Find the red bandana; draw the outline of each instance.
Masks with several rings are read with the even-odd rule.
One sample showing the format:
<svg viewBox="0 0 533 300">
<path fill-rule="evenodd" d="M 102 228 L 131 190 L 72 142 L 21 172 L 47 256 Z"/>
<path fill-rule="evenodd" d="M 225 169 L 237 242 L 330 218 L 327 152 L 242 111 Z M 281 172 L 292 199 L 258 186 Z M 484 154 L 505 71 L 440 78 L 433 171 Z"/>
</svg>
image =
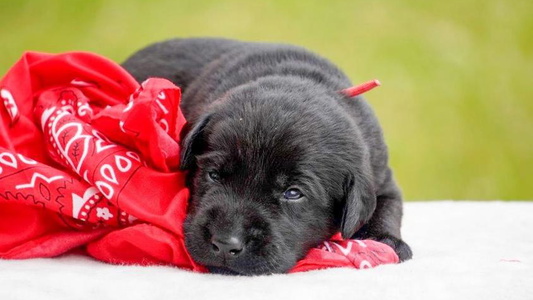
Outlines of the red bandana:
<svg viewBox="0 0 533 300">
<path fill-rule="evenodd" d="M 205 272 L 205 268 L 192 260 L 184 246 L 182 223 L 186 214 L 189 193 L 184 184 L 185 173 L 179 171 L 179 135 L 186 122 L 179 108 L 181 90 L 166 79 L 150 79 L 140 85 L 120 66 L 102 57 L 88 53 L 75 52 L 56 55 L 27 52 L 12 68 L 0 82 L 0 258 L 13 259 L 52 257 L 75 251 L 105 262 L 148 265 L 157 264 L 173 265 L 190 270 Z M 367 268 L 387 263 L 398 263 L 398 257 L 389 246 L 374 241 L 341 240 L 338 236 L 313 250 L 290 271 L 294 272 L 331 267 Z"/>
</svg>

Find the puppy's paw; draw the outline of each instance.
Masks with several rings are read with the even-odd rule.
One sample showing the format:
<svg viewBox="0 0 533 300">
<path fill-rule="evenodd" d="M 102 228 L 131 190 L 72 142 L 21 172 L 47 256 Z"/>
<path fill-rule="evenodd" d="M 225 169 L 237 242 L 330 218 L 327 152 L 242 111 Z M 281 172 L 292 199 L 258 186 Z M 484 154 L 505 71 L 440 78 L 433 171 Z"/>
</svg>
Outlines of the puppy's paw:
<svg viewBox="0 0 533 300">
<path fill-rule="evenodd" d="M 402 262 L 408 260 L 412 258 L 412 253 L 411 249 L 408 244 L 407 244 L 402 240 L 397 238 L 390 235 L 385 234 L 373 239 L 375 239 L 375 240 L 388 245 L 393 248 L 394 252 L 395 251 L 399 258 L 401 263 Z"/>
</svg>

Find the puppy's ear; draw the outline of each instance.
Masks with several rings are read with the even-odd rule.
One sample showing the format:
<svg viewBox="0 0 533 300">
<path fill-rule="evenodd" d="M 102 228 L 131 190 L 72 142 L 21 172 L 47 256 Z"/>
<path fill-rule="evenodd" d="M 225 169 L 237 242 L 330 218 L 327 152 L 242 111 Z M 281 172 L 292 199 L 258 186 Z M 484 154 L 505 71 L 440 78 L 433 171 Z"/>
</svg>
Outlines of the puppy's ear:
<svg viewBox="0 0 533 300">
<path fill-rule="evenodd" d="M 182 145 L 180 167 L 183 170 L 191 169 L 194 165 L 196 161 L 195 155 L 199 154 L 206 145 L 205 129 L 210 120 L 211 116 L 207 115 L 200 119 L 188 133 L 183 141 Z"/>
<path fill-rule="evenodd" d="M 344 239 L 350 239 L 365 223 L 369 221 L 376 207 L 376 196 L 371 176 L 366 174 L 360 174 L 351 174 L 346 182 L 345 189 L 345 201 L 340 226 L 341 234 Z"/>
</svg>

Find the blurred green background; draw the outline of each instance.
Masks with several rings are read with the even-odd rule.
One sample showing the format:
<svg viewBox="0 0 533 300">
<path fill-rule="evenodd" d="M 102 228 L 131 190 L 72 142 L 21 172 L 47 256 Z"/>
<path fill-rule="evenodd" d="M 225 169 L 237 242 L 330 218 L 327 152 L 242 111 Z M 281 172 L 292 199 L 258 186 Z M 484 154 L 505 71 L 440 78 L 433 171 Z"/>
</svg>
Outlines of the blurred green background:
<svg viewBox="0 0 533 300">
<path fill-rule="evenodd" d="M 0 74 L 4 74 L 25 50 L 56 52 L 79 50 L 93 51 L 120 62 L 133 52 L 149 43 L 173 37 L 206 36 L 221 36 L 246 40 L 285 42 L 304 46 L 330 59 L 337 64 L 356 82 L 379 78 L 384 86 L 366 95 L 382 122 L 391 154 L 391 163 L 407 200 L 452 199 L 533 199 L 533 1 L 529 0 L 371 1 L 256 1 L 242 0 L 220 1 L 128 1 L 124 0 L 86 1 L 0 1 Z"/>
</svg>

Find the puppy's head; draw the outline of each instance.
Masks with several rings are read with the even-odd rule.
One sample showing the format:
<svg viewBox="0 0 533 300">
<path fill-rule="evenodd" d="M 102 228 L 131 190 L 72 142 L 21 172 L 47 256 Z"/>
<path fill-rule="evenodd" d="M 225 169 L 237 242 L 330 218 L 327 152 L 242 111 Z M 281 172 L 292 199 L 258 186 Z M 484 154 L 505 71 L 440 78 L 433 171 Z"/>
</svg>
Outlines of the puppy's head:
<svg viewBox="0 0 533 300">
<path fill-rule="evenodd" d="M 347 238 L 351 237 L 359 227 L 369 219 L 375 207 L 375 197 L 367 150 L 355 124 L 335 101 L 339 101 L 337 94 L 310 89 L 309 85 L 263 80 L 232 91 L 211 108 L 211 113 L 204 115 L 186 136 L 182 157 L 182 168 L 190 170 L 192 194 L 187 218 L 184 225 L 186 246 L 194 259 L 214 271 L 249 275 L 285 272 L 304 256 L 309 249 L 339 231 Z"/>
</svg>

